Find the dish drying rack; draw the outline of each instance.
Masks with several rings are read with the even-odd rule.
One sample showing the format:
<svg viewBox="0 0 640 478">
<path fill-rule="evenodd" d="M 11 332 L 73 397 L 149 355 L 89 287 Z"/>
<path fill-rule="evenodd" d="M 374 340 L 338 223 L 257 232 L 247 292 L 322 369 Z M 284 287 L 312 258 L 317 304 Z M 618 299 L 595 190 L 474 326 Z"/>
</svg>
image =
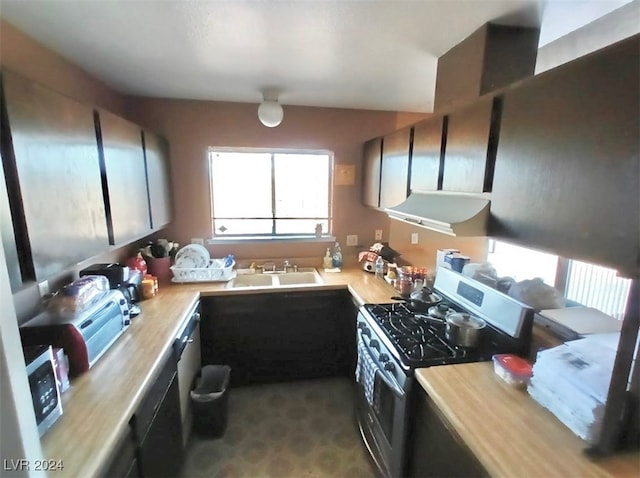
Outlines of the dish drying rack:
<svg viewBox="0 0 640 478">
<path fill-rule="evenodd" d="M 236 276 L 236 271 L 233 269 L 235 265 L 235 260 L 231 260 L 230 265 L 227 258 L 221 258 L 219 259 L 211 259 L 208 266 L 204 268 L 183 268 L 172 266 L 170 268 L 173 274 L 172 282 L 180 283 L 191 282 L 226 282 L 232 279 Z"/>
</svg>

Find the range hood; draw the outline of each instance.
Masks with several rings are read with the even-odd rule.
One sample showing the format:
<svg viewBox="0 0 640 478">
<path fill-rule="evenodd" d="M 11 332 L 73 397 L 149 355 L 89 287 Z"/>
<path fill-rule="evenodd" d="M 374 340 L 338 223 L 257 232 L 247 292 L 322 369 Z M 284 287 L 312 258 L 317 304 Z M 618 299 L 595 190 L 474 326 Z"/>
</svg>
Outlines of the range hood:
<svg viewBox="0 0 640 478">
<path fill-rule="evenodd" d="M 384 209 L 390 218 L 408 223 L 434 231 L 453 236 L 486 236 L 488 216 L 489 216 L 490 202 L 488 195 L 478 194 L 452 193 L 440 191 L 436 192 L 423 192 L 413 191 L 405 201 L 396 206 Z"/>
</svg>

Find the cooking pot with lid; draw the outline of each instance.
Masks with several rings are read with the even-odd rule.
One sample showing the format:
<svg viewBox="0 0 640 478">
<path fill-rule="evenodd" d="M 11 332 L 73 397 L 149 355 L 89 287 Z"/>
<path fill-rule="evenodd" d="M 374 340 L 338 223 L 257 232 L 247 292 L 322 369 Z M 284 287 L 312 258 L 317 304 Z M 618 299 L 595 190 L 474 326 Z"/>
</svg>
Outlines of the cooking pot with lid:
<svg viewBox="0 0 640 478">
<path fill-rule="evenodd" d="M 445 337 L 452 343 L 458 346 L 472 348 L 477 346 L 483 329 L 486 325 L 485 321 L 479 318 L 463 312 L 455 312 L 446 314 L 446 319 Z"/>
</svg>

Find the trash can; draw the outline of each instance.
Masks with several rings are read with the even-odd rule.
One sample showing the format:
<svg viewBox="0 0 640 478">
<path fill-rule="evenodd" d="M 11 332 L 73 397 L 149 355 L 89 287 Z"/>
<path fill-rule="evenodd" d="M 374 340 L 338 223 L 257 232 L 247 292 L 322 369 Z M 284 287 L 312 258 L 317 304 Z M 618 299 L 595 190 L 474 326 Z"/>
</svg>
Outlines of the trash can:
<svg viewBox="0 0 640 478">
<path fill-rule="evenodd" d="M 194 417 L 194 431 L 201 436 L 211 438 L 220 438 L 226 430 L 228 415 L 228 396 L 231 368 L 226 365 L 206 365 L 201 370 L 195 381 L 195 386 L 190 393 Z"/>
</svg>

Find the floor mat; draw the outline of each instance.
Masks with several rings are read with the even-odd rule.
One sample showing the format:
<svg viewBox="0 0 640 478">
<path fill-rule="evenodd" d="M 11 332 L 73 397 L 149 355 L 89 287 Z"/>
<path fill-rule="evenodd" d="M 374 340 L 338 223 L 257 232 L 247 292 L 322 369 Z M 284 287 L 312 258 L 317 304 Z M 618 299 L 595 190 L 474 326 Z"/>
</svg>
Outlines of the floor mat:
<svg viewBox="0 0 640 478">
<path fill-rule="evenodd" d="M 349 379 L 332 378 L 243 387 L 230 390 L 228 427 L 223 437 L 218 439 L 204 439 L 195 435 L 190 442 L 182 474 L 182 478 L 210 477 L 243 478 L 352 478 L 376 476 L 359 434 L 354 416 L 354 395 L 353 384 Z"/>
</svg>

